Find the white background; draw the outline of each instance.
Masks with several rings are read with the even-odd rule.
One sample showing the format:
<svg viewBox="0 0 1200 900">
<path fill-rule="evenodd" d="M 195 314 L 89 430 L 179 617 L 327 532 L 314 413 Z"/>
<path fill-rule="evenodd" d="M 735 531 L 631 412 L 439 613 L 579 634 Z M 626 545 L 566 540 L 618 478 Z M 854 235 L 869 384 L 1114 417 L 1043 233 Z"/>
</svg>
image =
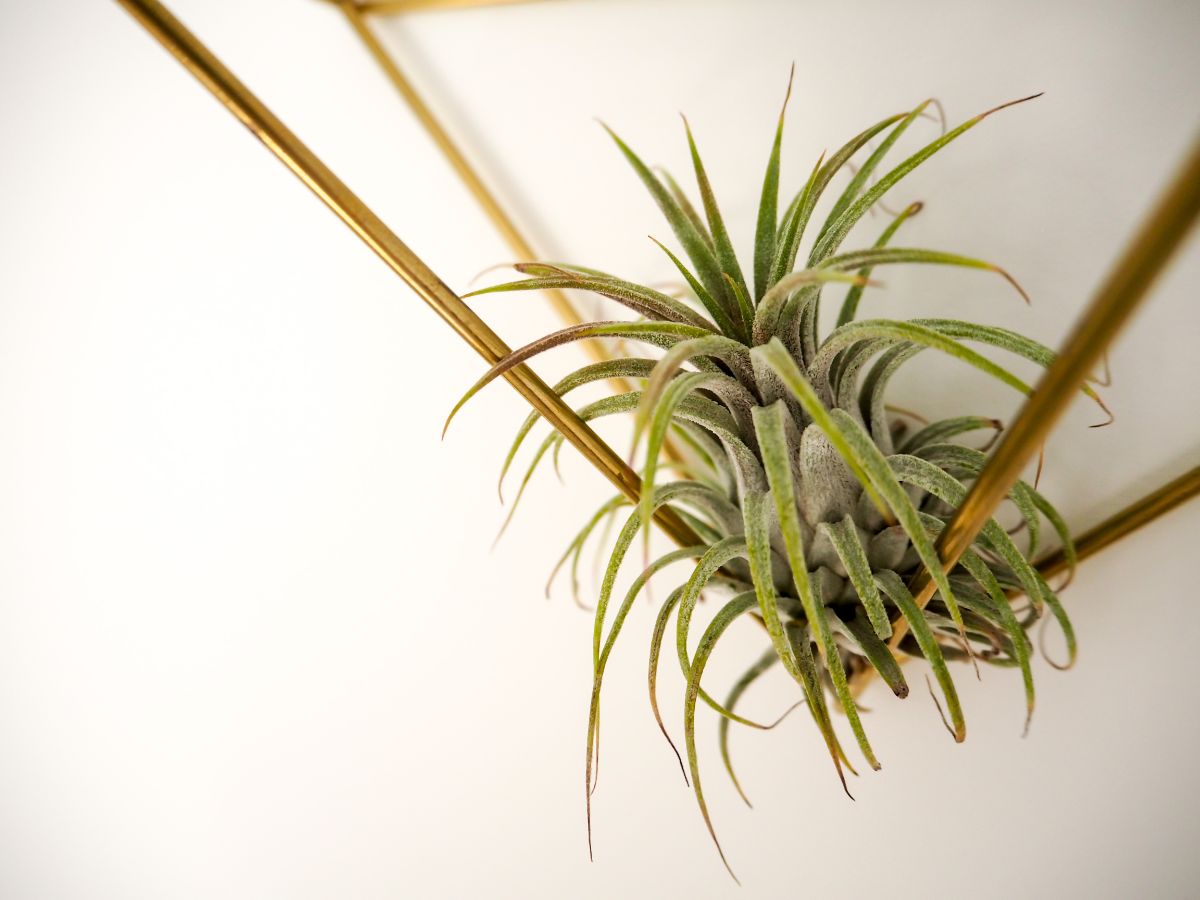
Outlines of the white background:
<svg viewBox="0 0 1200 900">
<path fill-rule="evenodd" d="M 1022 696 L 1015 672 L 960 673 L 970 739 L 959 747 L 942 730 L 916 669 L 907 702 L 873 689 L 867 725 L 885 768 L 854 780 L 855 803 L 842 796 L 812 725 L 797 715 L 771 734 L 735 732 L 734 755 L 756 810 L 745 810 L 720 771 L 712 717 L 699 718 L 703 770 L 718 832 L 745 888 L 729 882 L 645 702 L 644 654 L 653 608 L 637 608 L 608 678 L 594 864 L 587 861 L 581 784 L 591 625 L 564 587 L 542 600 L 544 574 L 583 516 L 609 493 L 596 474 L 565 452 L 565 488 L 543 472 L 505 542 L 487 552 L 501 517 L 494 475 L 523 405 L 503 384 L 487 390 L 439 441 L 442 418 L 481 363 L 114 3 L 5 3 L 0 14 L 0 423 L 0 896 L 17 898 L 586 897 L 864 896 L 1178 897 L 1195 893 L 1197 800 L 1192 555 L 1200 507 L 1184 508 L 1086 564 L 1065 598 L 1080 633 L 1081 661 L 1069 674 L 1038 664 L 1039 706 L 1030 737 L 1021 740 Z M 592 118 L 606 119 L 648 157 L 687 174 L 678 110 L 687 110 L 733 230 L 746 248 L 787 66 L 798 64 L 785 149 L 785 182 L 794 190 L 820 152 L 887 114 L 935 94 L 953 121 L 1037 89 L 1046 97 L 986 121 L 899 188 L 893 205 L 925 199 L 910 242 L 984 256 L 1010 268 L 1035 298 L 1027 309 L 1001 281 L 976 272 L 893 272 L 863 303 L 876 315 L 958 315 L 1010 326 L 1057 345 L 1196 129 L 1199 17 L 1193 3 L 816 4 L 568 1 L 411 17 L 380 29 L 546 253 L 653 281 L 671 273 L 644 236 L 668 231 Z M 294 0 L 178 0 L 172 8 L 455 288 L 509 255 L 331 6 Z M 1194 237 L 1113 354 L 1115 426 L 1089 431 L 1096 410 L 1077 403 L 1049 446 L 1044 489 L 1079 530 L 1196 463 L 1197 244 Z M 897 401 L 930 411 L 1011 415 L 1017 399 L 931 357 L 896 382 Z M 512 344 L 556 326 L 541 300 L 510 295 L 477 306 Z M 716 686 L 756 656 L 762 639 L 748 627 L 712 665 Z M 767 679 L 745 701 L 748 712 L 766 718 L 792 701 L 786 681 Z M 681 683 L 664 665 L 663 707 L 677 737 Z M 565 350 L 539 367 L 551 377 L 580 358 Z M 871 241 L 881 219 L 866 222 L 856 243 Z"/>
</svg>

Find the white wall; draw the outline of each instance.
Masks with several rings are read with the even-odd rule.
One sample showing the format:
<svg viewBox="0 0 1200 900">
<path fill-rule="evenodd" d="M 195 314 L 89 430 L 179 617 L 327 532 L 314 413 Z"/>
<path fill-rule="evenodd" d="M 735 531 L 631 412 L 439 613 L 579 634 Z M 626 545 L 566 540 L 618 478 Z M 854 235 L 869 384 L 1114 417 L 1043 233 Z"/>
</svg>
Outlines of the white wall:
<svg viewBox="0 0 1200 900">
<path fill-rule="evenodd" d="M 0 896 L 18 898 L 775 896 L 790 893 L 1071 897 L 1186 896 L 1195 892 L 1197 690 L 1190 663 L 1191 545 L 1200 511 L 1187 507 L 1086 564 L 1065 598 L 1080 633 L 1081 661 L 1069 674 L 1038 665 L 1039 706 L 1030 737 L 1021 741 L 1022 698 L 1015 672 L 960 678 L 971 738 L 955 746 L 922 689 L 903 703 L 874 690 L 867 724 L 885 768 L 854 781 L 855 804 L 841 794 L 811 724 L 796 717 L 771 734 L 736 733 L 734 751 L 755 811 L 742 807 L 720 771 L 711 717 L 698 726 L 708 797 L 742 891 L 726 878 L 644 700 L 644 651 L 653 608 L 638 608 L 608 681 L 594 865 L 585 850 L 581 775 L 591 624 L 561 588 L 545 603 L 542 577 L 579 520 L 608 490 L 582 462 L 565 460 L 566 487 L 544 476 L 500 549 L 487 551 L 504 511 L 494 501 L 494 473 L 523 405 L 500 384 L 483 394 L 439 442 L 443 415 L 480 369 L 479 361 L 114 3 L 57 2 L 0 8 L 0 198 Z M 666 231 L 591 118 L 603 116 L 649 157 L 685 168 L 676 110 L 687 110 L 736 234 L 747 236 L 787 65 L 798 62 L 785 164 L 794 185 L 820 151 L 876 118 L 934 93 L 953 120 L 1038 89 L 1047 97 L 988 121 L 911 180 L 901 198 L 929 200 L 911 240 L 989 257 L 1011 269 L 1035 297 L 1032 310 L 984 275 L 927 271 L 893 276 L 869 302 L 885 315 L 960 313 L 1058 342 L 1197 127 L 1197 12 L 1193 3 L 902 4 L 705 3 L 561 2 L 414 17 L 383 29 L 547 252 L 650 279 L 668 275 L 643 235 Z M 509 255 L 331 8 L 318 2 L 179 0 L 171 7 L 454 287 Z M 1115 426 L 1090 432 L 1094 411 L 1078 403 L 1049 447 L 1046 490 L 1080 529 L 1196 462 L 1196 238 L 1113 354 Z M 1010 414 L 1016 399 L 929 360 L 898 387 L 929 409 Z M 514 344 L 556 324 L 537 299 L 489 299 L 480 311 Z M 748 629 L 713 664 L 714 685 L 756 654 L 760 638 Z M 791 701 L 779 679 L 757 688 L 746 709 L 765 717 Z M 664 707 L 678 736 L 680 681 L 664 668 Z M 572 362 L 568 351 L 542 367 L 552 375 Z"/>
</svg>

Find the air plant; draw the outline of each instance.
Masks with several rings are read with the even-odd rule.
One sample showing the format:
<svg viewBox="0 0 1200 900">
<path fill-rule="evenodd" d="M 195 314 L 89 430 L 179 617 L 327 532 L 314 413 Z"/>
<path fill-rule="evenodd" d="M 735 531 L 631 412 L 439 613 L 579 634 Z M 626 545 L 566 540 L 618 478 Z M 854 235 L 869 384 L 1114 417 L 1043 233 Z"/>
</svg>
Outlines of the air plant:
<svg viewBox="0 0 1200 900">
<path fill-rule="evenodd" d="M 967 345 L 980 344 L 1047 366 L 1055 355 L 1044 345 L 1006 329 L 953 319 L 859 319 L 859 303 L 876 267 L 909 264 L 967 267 L 996 273 L 1024 292 L 1004 270 L 987 262 L 947 252 L 893 246 L 895 236 L 920 207 L 916 202 L 893 216 L 870 248 L 846 251 L 841 247 L 854 226 L 907 174 L 991 114 L 1021 101 L 1002 104 L 947 131 L 880 176 L 882 162 L 902 135 L 934 105 L 929 100 L 870 126 L 813 167 L 803 187 L 781 213 L 778 202 L 784 114 L 781 110 L 762 189 L 749 279 L 737 259 L 690 129 L 684 121 L 703 213 L 699 214 L 670 176 L 655 174 L 616 134 L 609 133 L 665 216 L 691 267 L 659 243 L 689 289 L 682 298 L 582 266 L 535 261 L 514 266 L 526 279 L 476 290 L 474 294 L 552 289 L 592 291 L 633 311 L 636 320 L 585 323 L 562 329 L 515 351 L 481 377 L 450 414 L 492 380 L 539 353 L 574 341 L 620 339 L 662 351 L 586 365 L 556 384 L 559 396 L 605 379 L 626 379 L 631 388 L 577 409 L 585 422 L 623 413 L 635 415 L 635 447 L 645 443 L 641 498 L 616 535 L 595 603 L 593 681 L 586 735 L 585 797 L 590 814 L 602 681 L 610 655 L 635 600 L 655 573 L 681 560 L 695 560 L 690 577 L 671 592 L 656 615 L 649 661 L 651 706 L 665 735 L 655 693 L 659 658 L 673 615 L 675 652 L 686 683 L 683 720 L 686 773 L 713 841 L 717 840 L 701 786 L 693 722 L 701 701 L 720 715 L 720 754 L 739 794 L 728 750 L 728 723 L 766 728 L 736 713 L 736 703 L 751 683 L 777 662 L 794 679 L 842 781 L 850 764 L 832 725 L 831 708 L 840 708 L 868 765 L 880 768 L 854 697 L 867 678 L 876 675 L 901 699 L 910 692 L 901 661 L 916 656 L 928 662 L 945 704 L 943 720 L 957 741 L 965 739 L 964 717 L 948 664 L 960 661 L 1018 668 L 1024 683 L 1027 728 L 1035 704 L 1029 630 L 1047 611 L 1064 633 L 1070 665 L 1077 651 L 1071 625 L 1054 591 L 1031 563 L 1047 521 L 1074 569 L 1075 553 L 1065 521 L 1033 485 L 1018 481 L 1008 496 L 1022 523 L 1010 533 L 993 518 L 953 569 L 940 564 L 934 543 L 986 460 L 985 449 L 961 442 L 966 435 L 996 435 L 1002 423 L 981 415 L 961 415 L 913 428 L 886 401 L 890 378 L 924 349 L 938 350 L 1027 395 L 1032 388 L 1010 370 Z M 706 663 L 730 624 L 744 615 L 758 618 L 769 646 L 720 702 L 701 684 Z M 698 541 L 648 562 L 612 611 L 617 576 L 635 540 L 664 505 L 689 524 Z M 864 149 L 866 153 L 812 238 L 804 265 L 796 263 L 815 208 L 839 173 Z M 559 562 L 577 561 L 591 534 L 631 501 L 617 495 L 590 517 Z M 822 288 L 830 284 L 848 285 L 834 329 L 821 336 L 818 326 Z M 696 605 L 705 591 L 727 597 L 691 649 Z M 547 456 L 556 457 L 564 438 L 553 431 L 537 448 L 521 488 Z M 925 567 L 937 591 L 922 609 L 906 585 Z M 532 412 L 521 426 L 502 468 L 501 482 L 539 417 Z M 1104 408 L 1091 386 L 1083 391 Z"/>
</svg>

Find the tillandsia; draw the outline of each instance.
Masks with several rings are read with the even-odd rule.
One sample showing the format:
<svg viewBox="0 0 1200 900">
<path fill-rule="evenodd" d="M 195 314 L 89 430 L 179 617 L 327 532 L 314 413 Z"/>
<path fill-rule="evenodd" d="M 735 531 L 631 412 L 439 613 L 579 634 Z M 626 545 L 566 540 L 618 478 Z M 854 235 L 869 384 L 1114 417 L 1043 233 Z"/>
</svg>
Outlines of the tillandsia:
<svg viewBox="0 0 1200 900">
<path fill-rule="evenodd" d="M 1030 629 L 1046 612 L 1062 627 L 1070 665 L 1076 654 L 1075 634 L 1057 596 L 1031 562 L 1048 522 L 1073 569 L 1076 557 L 1067 525 L 1035 486 L 1020 480 L 1007 496 L 1021 524 L 1008 531 L 993 517 L 950 570 L 940 563 L 935 542 L 985 464 L 987 444 L 972 447 L 1002 427 L 993 417 L 965 414 L 915 427 L 886 401 L 889 382 L 901 367 L 927 348 L 939 351 L 1026 395 L 1032 388 L 1006 367 L 967 345 L 976 343 L 1047 367 L 1055 356 L 1046 346 L 1007 329 L 958 320 L 858 318 L 859 304 L 874 268 L 908 263 L 964 267 L 998 273 L 1024 298 L 1018 283 L 996 265 L 953 253 L 895 246 L 895 237 L 921 204 L 904 207 L 866 249 L 842 250 L 849 232 L 909 173 L 1008 102 L 949 129 L 889 170 L 881 166 L 898 139 L 935 105 L 931 100 L 877 122 L 813 167 L 805 184 L 781 213 L 779 189 L 785 98 L 763 180 L 750 272 L 742 270 L 690 129 L 684 124 L 701 203 L 698 212 L 671 177 L 651 170 L 617 135 L 609 133 L 663 213 L 691 266 L 659 243 L 688 288 L 674 295 L 578 265 L 529 261 L 515 266 L 527 278 L 474 291 L 474 295 L 550 289 L 588 290 L 628 308 L 637 318 L 569 326 L 512 352 L 480 378 L 450 414 L 496 377 L 543 351 L 581 340 L 614 339 L 658 349 L 648 355 L 624 356 L 578 368 L 555 386 L 560 396 L 603 379 L 625 379 L 629 389 L 578 408 L 584 422 L 623 413 L 634 414 L 635 448 L 644 443 L 641 496 L 614 539 L 596 598 L 592 653 L 593 681 L 586 735 L 585 793 L 591 842 L 590 806 L 599 736 L 600 693 L 607 663 L 633 604 L 654 574 L 679 561 L 694 560 L 691 575 L 668 595 L 655 620 L 649 662 L 651 707 L 665 735 L 655 693 L 659 659 L 673 616 L 675 653 L 686 683 L 683 720 L 685 771 L 709 832 L 717 842 L 701 785 L 695 737 L 696 706 L 702 702 L 720 715 L 720 752 L 737 792 L 746 798 L 729 762 L 729 723 L 767 728 L 735 712 L 738 699 L 763 672 L 779 662 L 795 682 L 845 788 L 844 767 L 852 769 L 833 726 L 830 709 L 840 709 L 867 764 L 880 768 L 854 697 L 866 678 L 876 674 L 898 698 L 910 692 L 901 661 L 915 656 L 927 661 L 944 701 L 944 720 L 957 741 L 965 739 L 964 716 L 948 663 L 959 661 L 1017 668 L 1024 683 L 1027 728 L 1034 706 Z M 719 702 L 701 683 L 708 659 L 731 623 L 744 615 L 758 618 L 769 646 Z M 613 608 L 617 576 L 634 542 L 662 507 L 673 509 L 693 531 L 697 541 L 649 561 Z M 588 519 L 559 562 L 576 566 L 589 537 L 630 502 L 619 494 Z M 808 244 L 806 262 L 797 264 L 815 209 L 842 170 L 851 175 Z M 822 288 L 846 285 L 836 325 L 823 336 L 818 329 Z M 702 591 L 722 594 L 723 603 L 696 640 L 692 623 Z M 548 455 L 555 458 L 564 438 L 552 431 L 535 452 L 520 489 Z M 922 608 L 908 586 L 921 569 L 927 569 L 937 590 Z M 503 465 L 501 483 L 539 417 L 535 412 L 524 421 Z M 1083 392 L 1104 407 L 1092 386 Z"/>
</svg>

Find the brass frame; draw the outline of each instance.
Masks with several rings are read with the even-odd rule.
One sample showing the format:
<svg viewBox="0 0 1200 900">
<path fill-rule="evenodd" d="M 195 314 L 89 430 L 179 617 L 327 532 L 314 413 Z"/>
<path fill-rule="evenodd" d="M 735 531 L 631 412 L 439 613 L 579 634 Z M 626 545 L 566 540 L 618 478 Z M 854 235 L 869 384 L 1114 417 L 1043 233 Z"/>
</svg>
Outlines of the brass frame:
<svg viewBox="0 0 1200 900">
<path fill-rule="evenodd" d="M 351 0 L 351 5 L 361 12 L 368 15 L 384 15 L 433 10 L 476 8 L 480 7 L 525 4 L 536 0 Z M 343 5 L 344 0 L 325 0 L 336 5 Z"/>
<path fill-rule="evenodd" d="M 350 26 L 473 197 L 506 243 L 521 260 L 532 261 L 539 256 L 502 204 L 451 137 L 430 107 L 376 37 L 365 16 L 394 8 L 401 10 L 486 5 L 489 0 L 413 0 L 408 3 L 365 3 L 360 0 L 328 0 L 340 9 Z M 581 323 L 582 318 L 561 290 L 544 291 L 555 311 L 570 325 Z M 529 0 L 490 0 L 491 3 L 531 2 Z"/>
<path fill-rule="evenodd" d="M 397 2 L 370 2 L 366 0 L 326 0 L 340 9 L 349 25 L 469 192 L 505 242 L 521 261 L 531 261 L 541 258 L 504 206 L 452 137 L 425 100 L 379 41 L 367 20 L 367 16 L 431 9 L 463 8 L 533 2 L 537 0 L 401 0 Z M 567 296 L 561 290 L 549 289 L 542 292 L 559 317 L 569 326 L 584 322 L 583 318 Z M 586 342 L 581 347 L 594 361 L 605 361 L 613 357 L 598 342 Z M 627 392 L 635 387 L 625 379 L 614 378 L 609 381 L 618 392 Z M 682 456 L 669 436 L 664 447 L 670 460 L 678 460 Z"/>
<path fill-rule="evenodd" d="M 985 466 L 966 499 L 942 535 L 938 550 L 947 565 L 957 560 L 1033 456 L 1090 371 L 1147 292 L 1200 213 L 1200 140 L 1196 142 L 1183 166 L 1111 272 L 1053 363 Z M 510 351 L 503 341 L 472 311 L 424 263 L 157 0 L 117 0 L 126 9 L 490 364 Z M 533 372 L 522 364 L 505 375 L 518 391 L 623 493 L 636 502 L 641 484 L 636 474 Z M 1080 557 L 1094 553 L 1200 492 L 1200 469 L 1194 469 L 1097 526 L 1080 540 Z M 400 0 L 394 2 L 334 0 L 355 22 L 362 13 L 482 4 L 480 0 Z M 665 507 L 656 512 L 656 522 L 681 546 L 695 546 L 697 538 L 684 521 Z M 934 592 L 927 571 L 921 571 L 912 585 L 922 603 Z M 447 142 L 469 176 L 490 196 L 448 137 Z M 374 41 L 381 66 L 400 72 Z M 1052 557 L 1041 564 L 1047 573 L 1061 569 L 1063 562 Z M 414 90 L 411 95 L 428 111 Z M 497 203 L 500 219 L 508 220 Z"/>
<path fill-rule="evenodd" d="M 1200 466 L 1197 466 L 1129 505 L 1082 534 L 1076 540 L 1076 552 L 1080 561 L 1095 554 L 1200 494 Z M 1067 569 L 1069 565 L 1064 553 L 1059 549 L 1038 561 L 1038 569 L 1044 577 L 1049 578 Z"/>
</svg>

